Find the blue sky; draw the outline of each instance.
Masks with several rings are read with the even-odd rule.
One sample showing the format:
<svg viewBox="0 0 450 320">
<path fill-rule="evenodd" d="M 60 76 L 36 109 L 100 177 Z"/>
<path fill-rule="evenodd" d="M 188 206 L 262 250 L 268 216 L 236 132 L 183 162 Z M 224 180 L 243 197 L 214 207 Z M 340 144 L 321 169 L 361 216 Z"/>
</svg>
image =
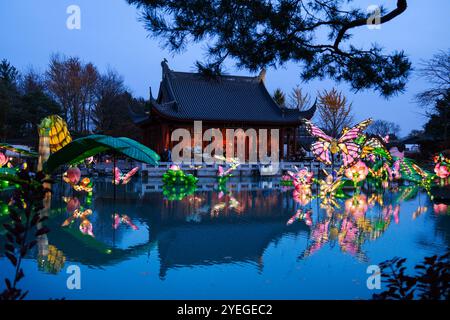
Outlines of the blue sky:
<svg viewBox="0 0 450 320">
<path fill-rule="evenodd" d="M 203 57 L 202 44 L 194 45 L 181 54 L 174 55 L 162 48 L 159 41 L 149 37 L 138 17 L 138 11 L 123 0 L 0 0 L 0 59 L 6 58 L 21 71 L 33 66 L 37 71 L 44 71 L 52 53 L 76 56 L 87 62 L 93 62 L 102 72 L 109 67 L 116 69 L 124 78 L 126 85 L 135 95 L 147 98 L 149 85 L 157 92 L 161 75 L 160 63 L 163 58 L 167 58 L 172 69 L 182 71 L 192 71 L 194 62 Z M 388 51 L 404 50 L 410 58 L 415 68 L 422 59 L 428 59 L 439 50 L 446 50 L 450 47 L 449 43 L 450 21 L 448 15 L 450 11 L 450 0 L 432 0 L 426 1 L 408 0 L 408 10 L 396 19 L 382 26 L 380 30 L 368 30 L 365 26 L 353 32 L 354 36 L 352 42 L 357 45 L 369 45 L 376 42 Z M 420 128 L 426 120 L 422 109 L 412 100 L 415 94 L 427 88 L 427 83 L 412 73 L 406 92 L 388 100 L 371 91 L 352 93 L 345 83 L 337 84 L 329 80 L 301 83 L 299 75 L 301 70 L 299 65 L 289 63 L 282 68 L 268 70 L 266 84 L 271 92 L 278 87 L 287 92 L 298 84 L 307 92 L 315 96 L 318 90 L 329 89 L 334 86 L 345 92 L 354 106 L 356 120 L 361 120 L 369 116 L 375 119 L 384 119 L 397 122 L 401 126 L 403 135 L 407 134 L 411 129 Z M 78 5 L 81 10 L 81 30 L 69 30 L 66 26 L 67 15 L 66 10 L 69 5 Z M 383 4 L 391 9 L 396 1 L 358 0 L 353 4 L 364 8 L 371 4 Z M 230 63 L 227 68 L 228 73 L 249 75 L 246 71 L 236 69 Z"/>
</svg>

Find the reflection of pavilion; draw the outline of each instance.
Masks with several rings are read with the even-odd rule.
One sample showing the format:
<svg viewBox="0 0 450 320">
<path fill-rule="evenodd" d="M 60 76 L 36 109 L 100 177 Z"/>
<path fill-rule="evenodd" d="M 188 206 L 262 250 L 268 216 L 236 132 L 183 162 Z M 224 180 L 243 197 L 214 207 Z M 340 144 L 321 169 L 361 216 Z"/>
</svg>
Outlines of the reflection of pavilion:
<svg viewBox="0 0 450 320">
<path fill-rule="evenodd" d="M 248 191 L 222 196 L 212 192 L 199 192 L 180 201 L 168 201 L 163 199 L 161 193 L 152 193 L 143 201 L 129 200 L 118 200 L 114 207 L 130 216 L 134 220 L 149 228 L 139 228 L 140 236 L 145 241 L 123 249 L 112 247 L 110 243 L 112 203 L 108 198 L 97 197 L 94 201 L 95 217 L 93 221 L 96 238 L 83 235 L 76 228 L 68 229 L 59 227 L 65 216 L 61 212 L 52 216 L 48 223 L 52 231 L 49 235 L 49 242 L 63 252 L 67 260 L 99 268 L 116 264 L 131 258 L 148 254 L 157 247 L 160 261 L 160 276 L 164 277 L 170 268 L 232 263 L 253 263 L 259 267 L 263 267 L 263 255 L 266 249 L 271 243 L 279 241 L 284 235 L 291 233 L 296 234 L 310 230 L 301 222 L 287 228 L 286 223 L 295 207 L 293 200 L 288 194 L 273 190 L 259 190 L 257 191 Z M 232 198 L 242 205 L 243 211 L 235 212 L 234 208 L 225 206 L 217 215 L 210 215 L 210 209 L 217 203 Z M 195 223 L 186 218 L 193 214 L 201 214 L 202 219 Z"/>
<path fill-rule="evenodd" d="M 263 269 L 263 253 L 270 244 L 277 241 L 286 233 L 297 233 L 303 231 L 308 232 L 306 226 L 299 224 L 292 228 L 287 229 L 284 219 L 279 221 L 259 221 L 252 223 L 243 223 L 238 225 L 228 224 L 214 224 L 172 227 L 160 233 L 158 237 L 158 245 L 160 260 L 160 277 L 164 278 L 168 270 L 180 267 L 186 267 L 204 265 L 203 266 L 227 263 L 248 262 L 257 264 L 259 269 Z"/>
</svg>

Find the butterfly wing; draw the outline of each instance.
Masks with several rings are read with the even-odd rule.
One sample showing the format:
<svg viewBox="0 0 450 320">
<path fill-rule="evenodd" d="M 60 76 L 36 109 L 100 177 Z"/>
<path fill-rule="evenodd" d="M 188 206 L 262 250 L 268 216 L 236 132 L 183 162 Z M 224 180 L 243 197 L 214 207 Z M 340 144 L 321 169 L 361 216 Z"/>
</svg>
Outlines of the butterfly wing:
<svg viewBox="0 0 450 320">
<path fill-rule="evenodd" d="M 113 172 L 113 183 L 117 185 L 118 184 L 119 184 L 122 178 L 122 174 L 119 168 L 118 167 L 114 167 Z"/>
<path fill-rule="evenodd" d="M 341 143 L 349 141 L 354 140 L 360 135 L 362 131 L 364 131 L 367 127 L 372 121 L 373 120 L 369 118 L 359 123 L 353 127 L 349 129 L 345 130 L 343 134 L 338 141 L 338 143 Z"/>
<path fill-rule="evenodd" d="M 140 167 L 135 167 L 130 171 L 124 176 L 123 176 L 122 180 L 122 184 L 126 184 L 129 183 L 129 182 L 134 175 L 138 172 L 139 168 Z"/>
<path fill-rule="evenodd" d="M 361 149 L 359 145 L 355 143 L 351 142 L 344 142 L 346 143 L 342 143 L 338 144 L 338 146 L 342 152 L 341 154 L 342 156 L 343 164 L 344 168 L 348 168 L 354 164 L 358 161 L 360 157 Z"/>
<path fill-rule="evenodd" d="M 329 148 L 331 144 L 327 141 L 319 140 L 311 145 L 311 150 L 318 160 L 328 165 L 332 164 L 331 163 L 331 157 Z"/>
<path fill-rule="evenodd" d="M 307 120 L 304 120 L 305 125 L 307 130 L 309 134 L 317 138 L 319 138 L 328 142 L 329 142 L 333 139 L 332 138 L 323 132 L 318 126 L 314 125 L 311 121 Z"/>
</svg>

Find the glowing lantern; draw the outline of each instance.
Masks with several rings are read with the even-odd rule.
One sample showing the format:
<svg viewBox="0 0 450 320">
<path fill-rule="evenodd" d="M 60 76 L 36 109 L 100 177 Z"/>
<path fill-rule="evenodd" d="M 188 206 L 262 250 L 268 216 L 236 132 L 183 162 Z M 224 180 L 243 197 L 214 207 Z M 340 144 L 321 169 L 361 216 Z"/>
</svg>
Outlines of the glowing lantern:
<svg viewBox="0 0 450 320">
<path fill-rule="evenodd" d="M 356 164 L 349 168 L 345 170 L 345 173 L 346 177 L 353 181 L 355 183 L 357 183 L 363 181 L 366 177 L 369 171 L 365 163 L 359 160 Z"/>
<path fill-rule="evenodd" d="M 5 154 L 0 152 L 0 167 L 2 167 L 6 165 L 9 161 L 8 157 L 5 156 Z"/>
<path fill-rule="evenodd" d="M 79 168 L 75 167 L 71 167 L 73 168 L 70 168 L 64 173 L 63 178 L 64 181 L 72 185 L 77 185 L 80 180 L 81 176 L 81 172 Z"/>
<path fill-rule="evenodd" d="M 367 198 L 365 194 L 361 194 L 346 200 L 345 202 L 345 206 L 346 212 L 351 214 L 357 218 L 361 218 L 367 212 L 368 208 Z"/>
<path fill-rule="evenodd" d="M 66 208 L 67 212 L 72 213 L 76 210 L 80 208 L 80 203 L 79 199 L 74 197 L 75 198 L 69 198 L 71 199 L 67 201 L 67 205 Z"/>
<path fill-rule="evenodd" d="M 445 179 L 450 176 L 450 171 L 448 167 L 444 164 L 440 163 L 436 163 L 434 170 L 434 171 L 439 178 L 444 179 Z"/>
</svg>

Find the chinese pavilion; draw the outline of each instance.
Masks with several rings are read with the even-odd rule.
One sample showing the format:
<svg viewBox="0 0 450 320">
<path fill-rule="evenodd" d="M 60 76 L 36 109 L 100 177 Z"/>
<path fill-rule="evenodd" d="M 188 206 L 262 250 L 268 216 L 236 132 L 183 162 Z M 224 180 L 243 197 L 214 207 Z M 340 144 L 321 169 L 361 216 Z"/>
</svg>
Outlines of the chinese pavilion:
<svg viewBox="0 0 450 320">
<path fill-rule="evenodd" d="M 298 132 L 302 119 L 311 119 L 315 111 L 315 105 L 306 111 L 302 111 L 280 107 L 272 98 L 265 86 L 265 73 L 264 69 L 257 77 L 222 75 L 212 79 L 208 79 L 197 73 L 178 72 L 170 69 L 165 59 L 162 63 L 162 78 L 158 94 L 155 100 L 150 89 L 150 109 L 141 114 L 132 113 L 133 121 L 143 130 L 143 143 L 159 153 L 172 148 L 178 141 L 171 141 L 171 133 L 178 128 L 189 129 L 193 138 L 194 121 L 202 121 L 202 131 L 212 128 L 221 130 L 224 138 L 226 129 L 243 129 L 254 128 L 258 133 L 259 129 L 279 129 L 280 159 L 286 159 L 296 154 L 299 147 L 298 138 Z"/>
</svg>

